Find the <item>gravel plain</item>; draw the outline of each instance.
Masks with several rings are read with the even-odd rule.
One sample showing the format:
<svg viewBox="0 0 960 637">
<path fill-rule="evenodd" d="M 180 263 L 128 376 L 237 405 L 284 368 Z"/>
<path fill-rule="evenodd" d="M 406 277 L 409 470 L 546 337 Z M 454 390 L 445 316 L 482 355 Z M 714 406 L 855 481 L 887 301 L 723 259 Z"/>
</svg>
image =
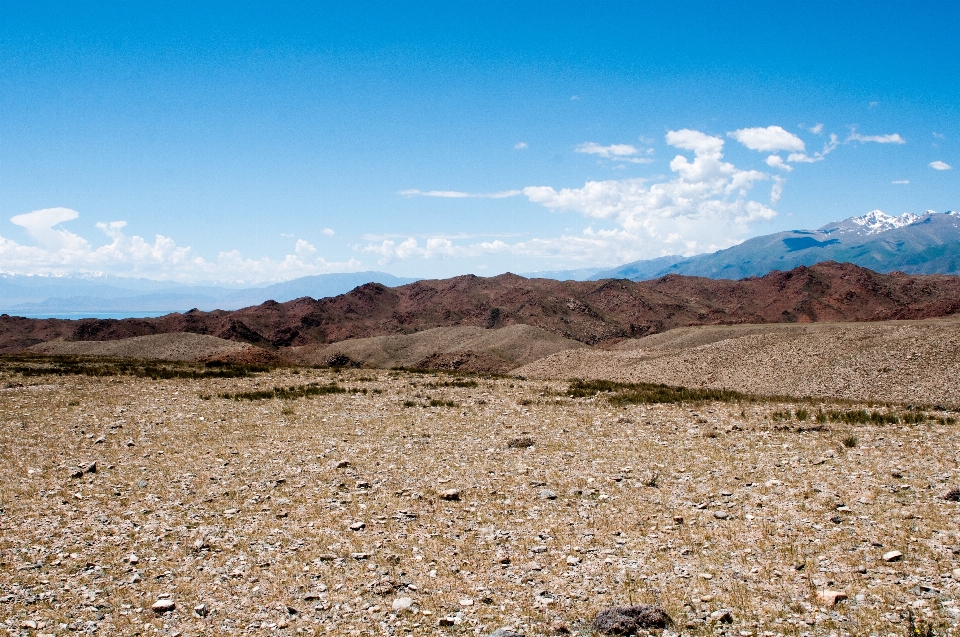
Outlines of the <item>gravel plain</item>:
<svg viewBox="0 0 960 637">
<path fill-rule="evenodd" d="M 960 504 L 943 497 L 960 482 L 957 425 L 947 423 L 953 412 L 932 412 L 922 424 L 848 425 L 798 420 L 797 410 L 819 410 L 818 404 L 758 401 L 614 406 L 602 395 L 570 399 L 566 382 L 363 370 L 284 369 L 243 379 L 159 380 L 129 377 L 0 374 L 0 623 L 11 635 L 487 635 L 504 626 L 527 635 L 590 634 L 596 613 L 615 605 L 656 603 L 673 618 L 665 635 L 906 635 L 913 620 L 941 635 L 960 635 Z M 330 382 L 361 391 L 282 400 L 233 400 L 219 394 Z"/>
</svg>

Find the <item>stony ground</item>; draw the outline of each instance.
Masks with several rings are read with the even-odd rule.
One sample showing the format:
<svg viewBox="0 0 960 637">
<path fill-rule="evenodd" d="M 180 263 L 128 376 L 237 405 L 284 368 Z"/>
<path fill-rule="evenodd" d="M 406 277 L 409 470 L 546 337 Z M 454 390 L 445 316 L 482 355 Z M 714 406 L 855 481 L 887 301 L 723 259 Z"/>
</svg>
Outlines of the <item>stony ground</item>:
<svg viewBox="0 0 960 637">
<path fill-rule="evenodd" d="M 10 634 L 168 635 L 485 635 L 505 625 L 530 635 L 589 632 L 595 613 L 614 604 L 657 603 L 673 617 L 672 632 L 690 635 L 907 635 L 911 616 L 938 635 L 960 635 L 959 504 L 941 497 L 959 483 L 957 426 L 933 421 L 912 425 L 818 425 L 784 413 L 818 405 L 753 402 L 613 407 L 604 397 L 568 398 L 561 382 L 423 375 L 368 370 L 342 371 L 282 370 L 243 379 L 159 380 L 118 377 L 2 375 L 0 394 L 0 619 Z M 237 402 L 217 394 L 335 380 L 341 386 L 368 392 Z"/>
</svg>

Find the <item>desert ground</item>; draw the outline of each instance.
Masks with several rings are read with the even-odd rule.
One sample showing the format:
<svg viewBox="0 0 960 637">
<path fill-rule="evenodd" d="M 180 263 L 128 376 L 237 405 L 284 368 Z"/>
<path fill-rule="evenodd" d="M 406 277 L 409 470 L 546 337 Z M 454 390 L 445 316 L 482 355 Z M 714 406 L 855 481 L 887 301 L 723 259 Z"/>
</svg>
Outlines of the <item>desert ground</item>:
<svg viewBox="0 0 960 637">
<path fill-rule="evenodd" d="M 503 627 L 525 635 L 596 634 L 590 622 L 611 605 L 654 604 L 672 618 L 663 635 L 960 635 L 960 568 L 958 443 L 955 404 L 869 403 L 829 398 L 775 399 L 727 393 L 658 393 L 648 388 L 490 375 L 289 367 L 258 371 L 236 367 L 20 357 L 3 359 L 0 374 L 0 620 L 11 635 L 488 635 Z"/>
</svg>

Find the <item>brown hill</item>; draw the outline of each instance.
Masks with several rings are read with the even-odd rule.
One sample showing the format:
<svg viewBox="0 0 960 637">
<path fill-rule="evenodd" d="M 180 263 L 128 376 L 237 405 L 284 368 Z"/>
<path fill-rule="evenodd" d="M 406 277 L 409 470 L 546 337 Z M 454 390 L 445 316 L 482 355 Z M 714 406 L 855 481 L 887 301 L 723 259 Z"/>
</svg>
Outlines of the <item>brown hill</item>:
<svg viewBox="0 0 960 637">
<path fill-rule="evenodd" d="M 571 378 L 614 380 L 620 382 L 647 382 L 696 387 L 721 388 L 766 395 L 809 396 L 960 406 L 960 316 L 920 321 L 888 321 L 865 323 L 827 323 L 796 325 L 749 325 L 684 327 L 643 338 L 623 341 L 607 351 L 596 349 L 559 352 L 512 371 L 516 375 L 536 379 Z"/>
<path fill-rule="evenodd" d="M 50 341 L 31 346 L 27 351 L 38 354 L 51 355 L 97 356 L 116 358 L 132 358 L 198 362 L 219 361 L 262 363 L 274 362 L 277 358 L 274 354 L 246 343 L 241 343 L 217 338 L 212 336 L 189 333 L 169 333 L 106 341 Z"/>
<path fill-rule="evenodd" d="M 435 328 L 408 335 L 392 335 L 348 340 L 329 345 L 316 345 L 292 348 L 287 355 L 298 362 L 308 364 L 352 363 L 369 367 L 391 368 L 396 367 L 446 369 L 479 372 L 505 372 L 563 350 L 585 348 L 585 344 L 527 325 L 513 325 L 497 329 L 461 326 Z"/>
<path fill-rule="evenodd" d="M 487 279 L 470 275 L 441 280 L 423 281 L 395 288 L 369 283 L 341 296 L 315 300 L 307 297 L 284 303 L 270 302 L 236 311 L 190 312 L 149 319 L 99 320 L 27 319 L 0 315 L 0 352 L 14 352 L 48 340 L 110 340 L 161 333 L 192 332 L 274 349 L 392 334 L 406 334 L 443 326 L 467 326 L 493 328 L 524 323 L 585 344 L 610 344 L 625 338 L 639 337 L 689 325 L 914 319 L 943 316 L 960 311 L 960 276 L 912 276 L 899 273 L 881 274 L 852 265 L 831 262 L 735 281 L 673 275 L 650 281 L 609 280 L 585 282 L 526 279 L 509 273 Z"/>
</svg>

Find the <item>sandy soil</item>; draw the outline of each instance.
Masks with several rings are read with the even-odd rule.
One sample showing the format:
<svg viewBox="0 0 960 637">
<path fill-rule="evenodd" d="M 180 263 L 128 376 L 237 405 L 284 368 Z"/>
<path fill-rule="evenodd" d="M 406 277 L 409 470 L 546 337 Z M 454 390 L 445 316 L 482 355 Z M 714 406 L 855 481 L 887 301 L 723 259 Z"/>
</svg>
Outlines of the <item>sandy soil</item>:
<svg viewBox="0 0 960 637">
<path fill-rule="evenodd" d="M 189 333 L 173 333 L 134 337 L 111 341 L 52 341 L 31 346 L 27 351 L 32 353 L 50 355 L 73 355 L 165 360 L 172 361 L 200 361 L 238 356 L 258 352 L 260 349 L 245 343 L 240 343 L 211 336 Z"/>
<path fill-rule="evenodd" d="M 485 635 L 505 625 L 530 635 L 591 634 L 589 623 L 599 610 L 620 603 L 660 604 L 675 621 L 668 635 L 905 635 L 910 616 L 935 626 L 936 635 L 959 635 L 960 505 L 941 496 L 959 483 L 960 444 L 955 425 L 930 421 L 917 425 L 811 427 L 782 414 L 815 406 L 772 403 L 613 406 L 602 397 L 570 399 L 564 383 L 370 371 L 280 370 L 250 378 L 227 380 L 165 380 L 0 374 L 0 618 L 12 634 L 185 635 Z M 236 401 L 217 394 L 331 382 L 364 392 L 288 400 Z M 432 399 L 453 406 L 421 407 Z"/>
<path fill-rule="evenodd" d="M 611 350 L 588 350 L 561 352 L 517 369 L 512 373 L 529 378 L 583 378 L 725 388 L 770 395 L 813 396 L 960 406 L 960 318 L 934 320 L 831 324 L 715 326 L 682 328 L 644 338 L 624 341 Z"/>
<path fill-rule="evenodd" d="M 489 372 L 503 372 L 561 351 L 586 348 L 585 344 L 527 325 L 514 325 L 497 329 L 485 329 L 477 327 L 441 327 L 407 335 L 385 336 L 347 340 L 319 348 L 309 346 L 289 349 L 289 355 L 300 362 L 308 364 L 324 364 L 335 357 L 343 355 L 358 363 L 371 367 L 385 368 L 402 367 L 412 368 L 428 366 L 436 367 L 440 361 L 431 359 L 441 355 L 468 355 L 484 357 Z"/>
</svg>

